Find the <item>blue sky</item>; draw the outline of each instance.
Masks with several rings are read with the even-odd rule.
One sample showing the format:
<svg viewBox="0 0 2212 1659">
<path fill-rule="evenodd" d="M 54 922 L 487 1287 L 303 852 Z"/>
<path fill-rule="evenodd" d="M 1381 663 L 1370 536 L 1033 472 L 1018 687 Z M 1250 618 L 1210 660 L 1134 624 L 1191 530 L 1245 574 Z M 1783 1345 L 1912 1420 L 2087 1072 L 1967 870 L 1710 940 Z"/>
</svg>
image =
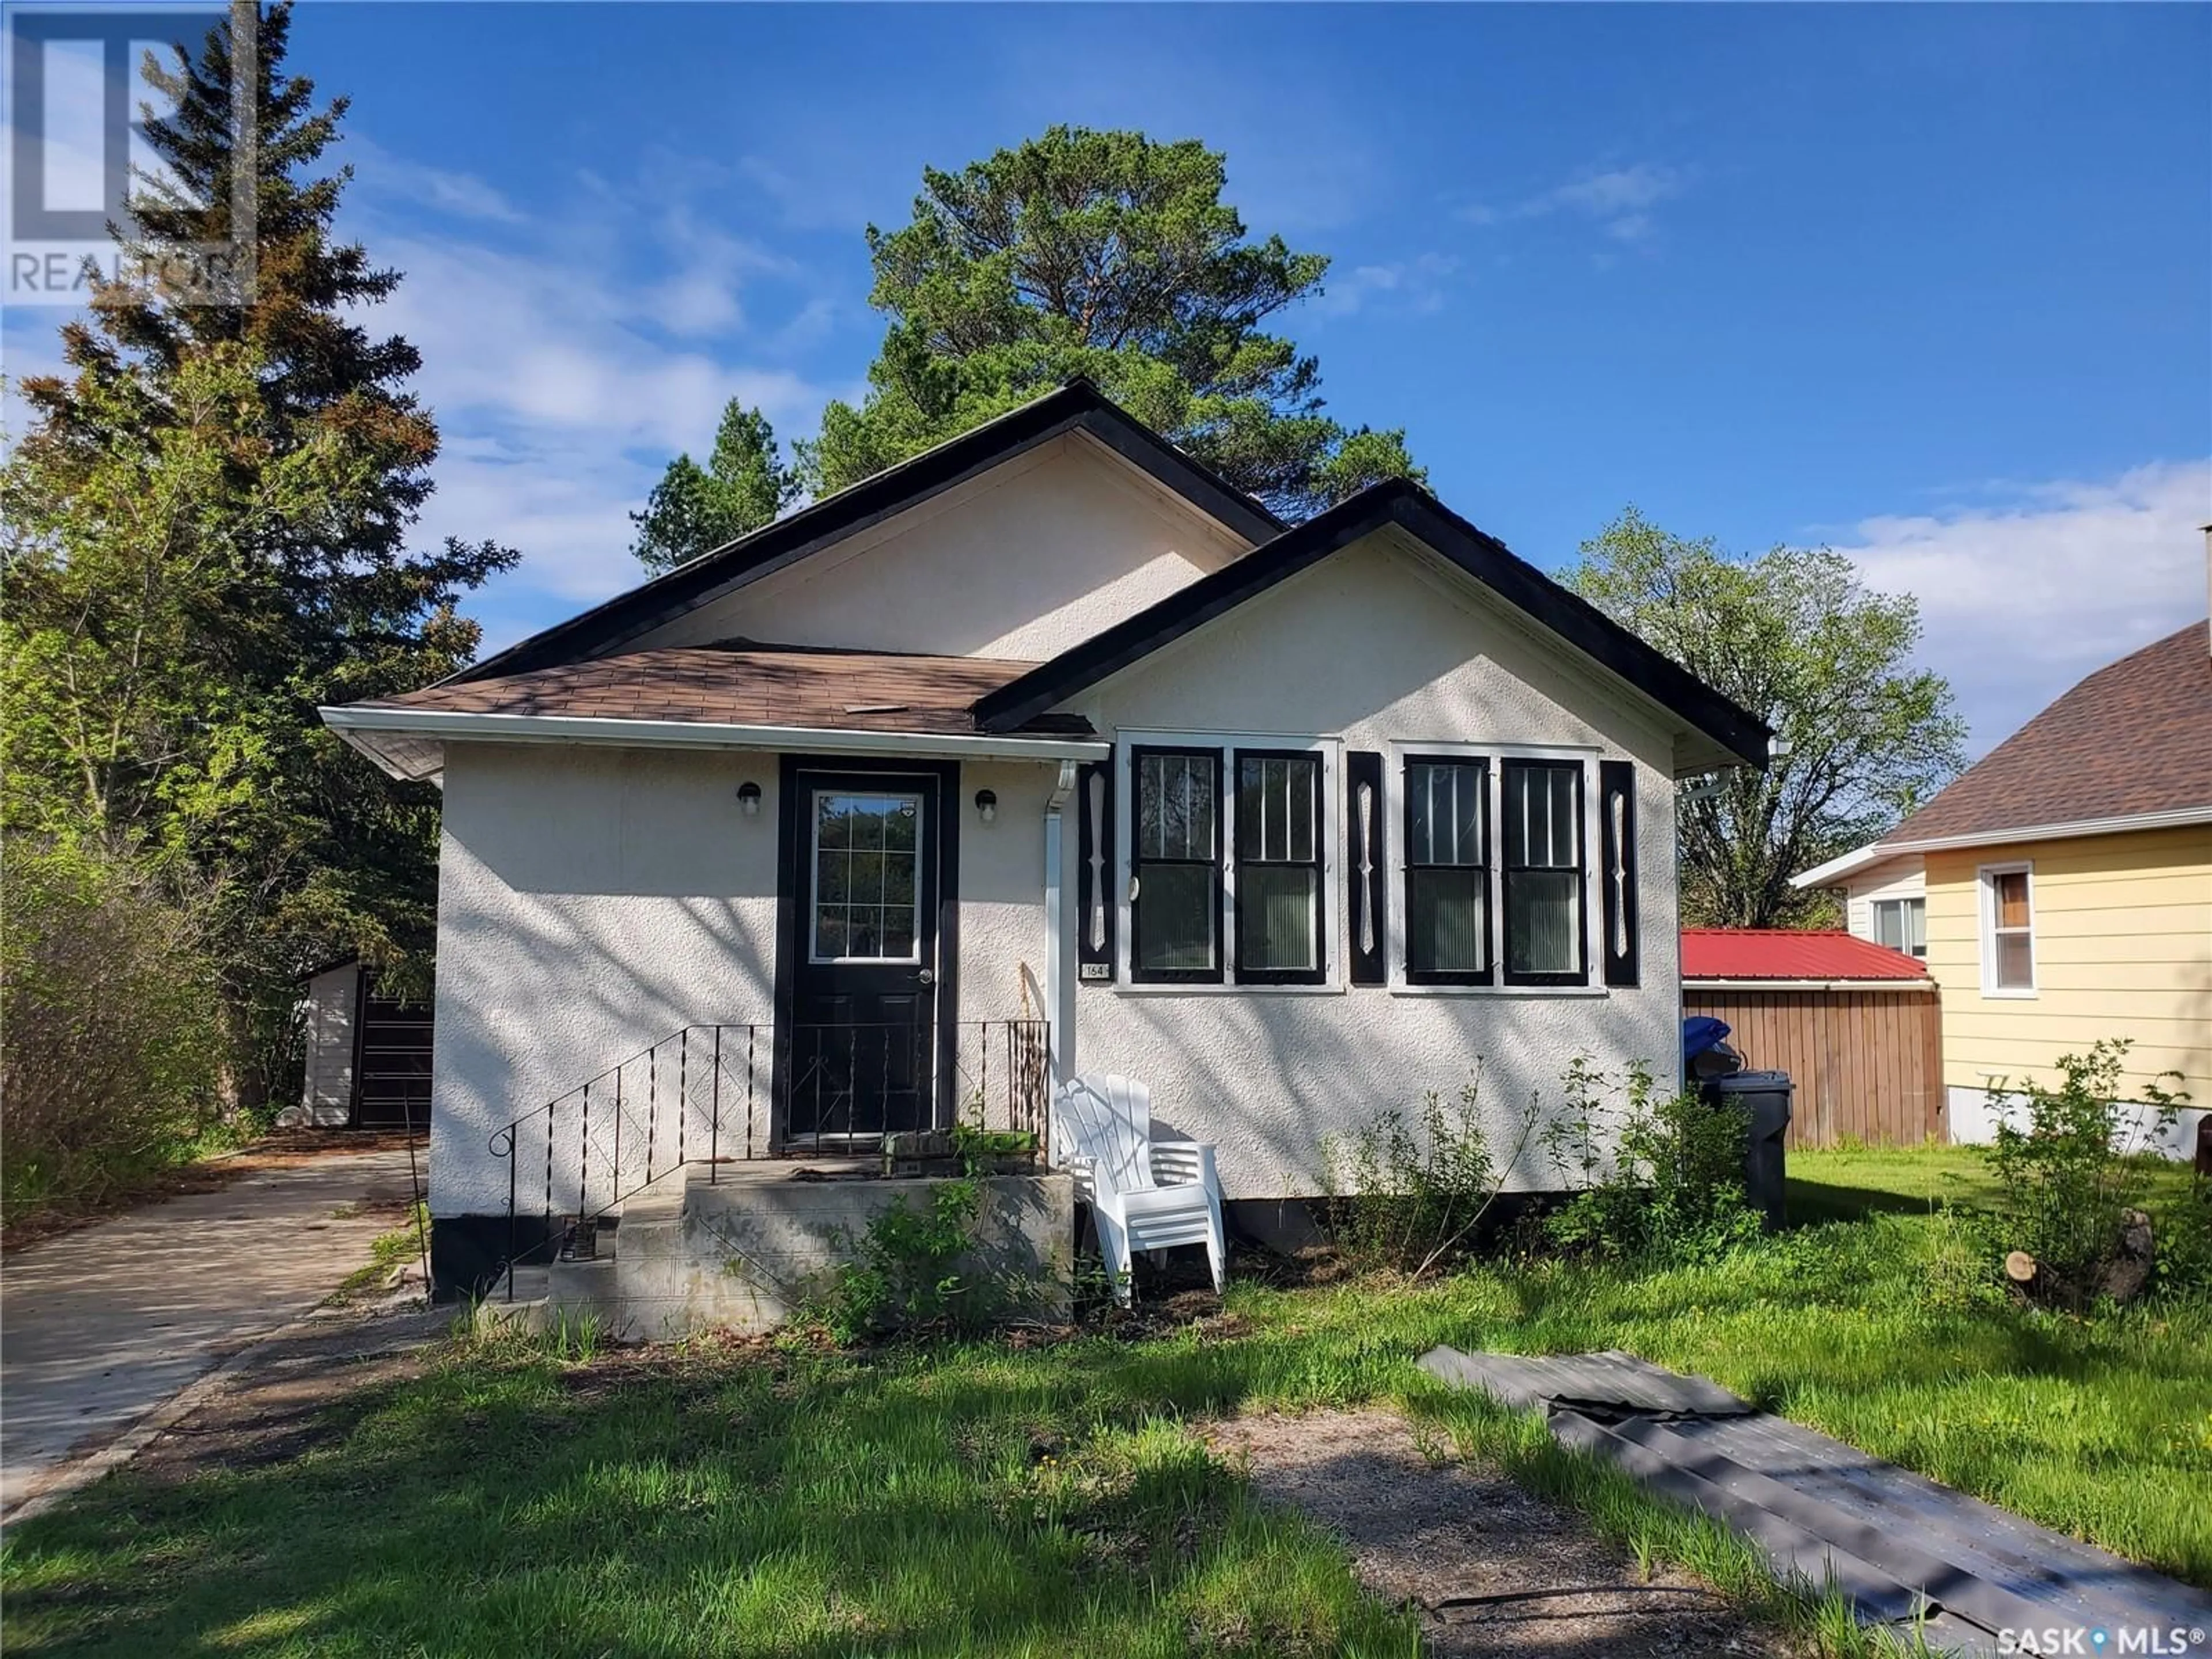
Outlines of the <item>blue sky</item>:
<svg viewBox="0 0 2212 1659">
<path fill-rule="evenodd" d="M 1629 501 L 1671 529 L 1753 550 L 1782 540 L 1847 550 L 1875 584 L 1917 592 L 1927 612 L 1926 659 L 1956 683 L 1981 750 L 2097 664 L 2204 613 L 2212 421 L 2212 7 L 896 8 L 308 4 L 295 20 L 293 68 L 354 99 L 345 149 L 359 172 L 346 224 L 409 279 L 386 315 L 418 343 L 448 447 L 427 531 L 501 538 L 526 556 L 475 605 L 495 647 L 632 580 L 626 515 L 677 447 L 703 448 L 726 396 L 760 402 L 785 434 L 809 433 L 824 398 L 854 392 L 878 338 L 861 227 L 902 222 L 924 162 L 952 167 L 1062 120 L 1199 137 L 1227 153 L 1231 198 L 1253 228 L 1334 258 L 1328 292 L 1280 324 L 1320 358 L 1332 410 L 1347 422 L 1405 426 L 1440 495 L 1538 564 L 1556 568 Z M 50 356 L 52 312 L 9 317 L 10 368 Z"/>
</svg>

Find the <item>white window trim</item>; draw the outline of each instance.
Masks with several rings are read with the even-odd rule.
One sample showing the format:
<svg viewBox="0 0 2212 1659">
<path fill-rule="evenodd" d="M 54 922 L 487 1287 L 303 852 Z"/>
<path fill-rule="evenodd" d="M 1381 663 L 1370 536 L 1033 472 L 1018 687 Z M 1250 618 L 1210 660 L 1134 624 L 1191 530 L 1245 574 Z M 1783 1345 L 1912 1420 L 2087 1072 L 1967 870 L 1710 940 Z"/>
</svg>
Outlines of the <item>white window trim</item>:
<svg viewBox="0 0 2212 1659">
<path fill-rule="evenodd" d="M 821 788 L 808 787 L 806 805 L 809 819 L 809 860 L 805 879 L 805 902 L 807 907 L 807 945 L 809 966 L 911 966 L 921 963 L 923 871 L 924 846 L 927 825 L 927 798 L 920 792 L 889 788 L 870 791 L 836 787 Z M 819 906 L 816 891 L 819 869 L 819 798 L 823 795 L 852 795 L 867 793 L 914 801 L 915 807 L 915 934 L 913 950 L 903 957 L 823 956 L 818 953 Z"/>
<path fill-rule="evenodd" d="M 1219 996 L 1335 995 L 1345 991 L 1346 940 L 1339 873 L 1341 816 L 1340 803 L 1341 738 L 1296 734 L 1121 729 L 1115 736 L 1116 994 L 1123 995 Z M 1321 880 L 1325 978 L 1316 984 L 1241 984 L 1236 980 L 1236 792 L 1232 772 L 1234 752 L 1240 748 L 1316 753 L 1322 757 Z M 1135 859 L 1135 781 L 1132 752 L 1138 748 L 1202 749 L 1218 752 L 1218 787 L 1223 854 L 1220 910 L 1217 921 L 1223 976 L 1220 983 L 1136 982 L 1133 966 L 1134 929 L 1130 893 Z"/>
<path fill-rule="evenodd" d="M 1978 867 L 1978 931 L 1982 997 L 1990 1000 L 2033 1000 L 2039 995 L 2039 978 L 2037 941 L 2039 903 L 2036 893 L 2033 862 L 2025 860 L 1982 865 Z M 2016 872 L 2027 877 L 2029 983 L 2024 987 L 2002 987 L 1996 984 L 1996 876 Z"/>
<path fill-rule="evenodd" d="M 1597 869 L 1601 830 L 1598 763 L 1601 751 L 1595 746 L 1403 739 L 1389 742 L 1386 763 L 1384 895 L 1386 988 L 1395 996 L 1528 999 L 1605 997 L 1602 900 Z M 1410 984 L 1406 978 L 1405 879 L 1407 866 L 1402 780 L 1407 757 L 1486 759 L 1486 827 L 1494 841 L 1502 808 L 1504 761 L 1516 759 L 1578 761 L 1583 769 L 1583 866 L 1585 983 L 1561 987 L 1504 984 L 1503 860 L 1494 846 L 1486 847 L 1493 948 L 1499 953 L 1490 985 Z"/>
</svg>

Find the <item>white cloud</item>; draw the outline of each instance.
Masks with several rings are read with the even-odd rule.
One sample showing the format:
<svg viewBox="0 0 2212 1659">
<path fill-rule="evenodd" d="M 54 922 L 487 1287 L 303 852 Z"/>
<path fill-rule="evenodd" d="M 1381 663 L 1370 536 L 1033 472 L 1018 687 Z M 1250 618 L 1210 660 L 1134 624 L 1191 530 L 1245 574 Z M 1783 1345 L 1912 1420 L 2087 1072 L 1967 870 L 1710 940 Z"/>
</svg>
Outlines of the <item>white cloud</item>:
<svg viewBox="0 0 2212 1659">
<path fill-rule="evenodd" d="M 386 202 L 403 202 L 459 218 L 510 224 L 523 223 L 525 216 L 495 187 L 476 175 L 441 169 L 396 155 L 360 134 L 344 135 L 343 158 L 356 168 L 356 187 L 373 197 Z"/>
<path fill-rule="evenodd" d="M 1640 161 L 1625 167 L 1586 169 L 1570 180 L 1503 209 L 1478 202 L 1461 206 L 1455 216 L 1463 222 L 1482 227 L 1510 221 L 1534 219 L 1565 213 L 1590 222 L 1612 238 L 1627 244 L 1646 240 L 1657 228 L 1653 210 L 1660 204 L 1682 193 L 1687 184 L 1686 175 L 1677 168 Z"/>
<path fill-rule="evenodd" d="M 817 296 L 799 295 L 764 333 L 753 331 L 744 292 L 757 278 L 791 285 L 803 275 L 793 261 L 723 229 L 687 192 L 712 189 L 712 176 L 659 159 L 650 184 L 629 191 L 596 179 L 583 179 L 563 220 L 479 214 L 442 222 L 395 210 L 421 195 L 392 185 L 416 179 L 415 164 L 370 146 L 350 226 L 379 260 L 405 274 L 394 295 L 362 315 L 371 331 L 403 333 L 422 355 L 415 388 L 439 420 L 444 441 L 420 535 L 493 538 L 520 549 L 525 560 L 470 605 L 486 620 L 489 648 L 636 581 L 628 513 L 641 504 L 670 454 L 708 446 L 725 402 L 735 396 L 763 410 L 784 437 L 808 433 L 833 390 L 788 367 L 791 339 L 818 326 Z M 483 182 L 450 174 L 449 200 L 503 200 Z"/>
<path fill-rule="evenodd" d="M 1445 301 L 1444 283 L 1460 266 L 1457 258 L 1429 252 L 1410 260 L 1358 265 L 1341 274 L 1332 273 L 1314 307 L 1324 315 L 1347 315 L 1378 301 L 1418 314 L 1431 314 L 1442 308 Z"/>
<path fill-rule="evenodd" d="M 1836 542 L 1875 587 L 1917 596 L 1925 628 L 1921 658 L 1952 679 L 1971 726 L 1972 752 L 1984 752 L 2085 675 L 2207 613 L 2207 553 L 2201 527 L 2212 515 L 2212 460 L 2145 464 L 2107 482 L 2064 481 L 2002 490 L 2008 499 L 1916 514 L 1870 517 Z"/>
</svg>

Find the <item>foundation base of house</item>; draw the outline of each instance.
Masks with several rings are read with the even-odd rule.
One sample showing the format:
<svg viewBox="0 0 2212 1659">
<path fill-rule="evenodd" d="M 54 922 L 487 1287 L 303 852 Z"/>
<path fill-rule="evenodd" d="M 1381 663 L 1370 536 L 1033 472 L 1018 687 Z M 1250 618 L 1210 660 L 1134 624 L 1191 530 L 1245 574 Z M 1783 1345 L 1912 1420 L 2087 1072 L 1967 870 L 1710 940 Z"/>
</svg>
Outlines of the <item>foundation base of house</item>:
<svg viewBox="0 0 2212 1659">
<path fill-rule="evenodd" d="M 831 1162 L 684 1167 L 627 1200 L 617 1224 L 599 1230 L 596 1260 L 558 1261 L 517 1278 L 518 1301 L 483 1303 L 479 1319 L 542 1329 L 589 1316 L 612 1340 L 665 1340 L 713 1329 L 756 1334 L 781 1327 L 830 1285 L 840 1267 L 856 1259 L 872 1223 L 895 1203 L 924 1214 L 945 1179 L 860 1179 L 866 1164 Z M 1075 1229 L 1073 1182 L 1066 1174 L 982 1177 L 983 1198 L 971 1249 L 955 1268 L 970 1285 L 996 1286 L 1007 1317 L 1060 1321 L 1072 1312 Z"/>
<path fill-rule="evenodd" d="M 2195 1157 L 2199 1123 L 2212 1113 L 2202 1107 L 2185 1107 L 2166 1117 L 2155 1107 L 2142 1103 L 2117 1102 L 2114 1115 L 2114 1145 L 2127 1152 L 2152 1153 L 2185 1162 Z M 1947 1114 L 1950 1125 L 1950 1139 L 1955 1144 L 1986 1144 L 1995 1141 L 1999 1122 L 2023 1130 L 2027 1125 L 2027 1102 L 2019 1093 L 1953 1085 L 1947 1090 Z"/>
</svg>

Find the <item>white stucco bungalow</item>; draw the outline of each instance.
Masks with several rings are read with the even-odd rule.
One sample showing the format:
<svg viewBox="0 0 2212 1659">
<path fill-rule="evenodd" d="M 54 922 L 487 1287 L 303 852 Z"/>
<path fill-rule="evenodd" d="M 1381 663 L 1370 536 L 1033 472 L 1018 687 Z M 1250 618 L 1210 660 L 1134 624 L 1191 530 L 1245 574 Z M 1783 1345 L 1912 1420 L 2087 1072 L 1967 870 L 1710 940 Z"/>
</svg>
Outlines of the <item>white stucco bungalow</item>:
<svg viewBox="0 0 2212 1659">
<path fill-rule="evenodd" d="M 1383 483 L 1290 527 L 1079 382 L 402 698 L 324 710 L 328 723 L 394 776 L 441 779 L 444 792 L 430 1200 L 441 1285 L 479 1281 L 506 1247 L 510 1193 L 544 1180 L 587 1209 L 592 1175 L 570 1160 L 635 1158 L 641 1134 L 718 1159 L 820 1151 L 984 1105 L 1016 1121 L 1041 1110 L 1045 1073 L 1121 1070 L 1146 1080 L 1163 1123 L 1217 1146 L 1228 1198 L 1272 1201 L 1317 1191 L 1322 1137 L 1463 1082 L 1479 1056 L 1500 1126 L 1578 1054 L 1674 1073 L 1680 1013 L 1674 811 L 1676 778 L 1766 759 L 1766 729 L 1411 483 Z M 596 1081 L 598 1129 L 524 1156 L 501 1128 Z M 621 1122 L 628 1153 L 592 1139 Z"/>
</svg>

